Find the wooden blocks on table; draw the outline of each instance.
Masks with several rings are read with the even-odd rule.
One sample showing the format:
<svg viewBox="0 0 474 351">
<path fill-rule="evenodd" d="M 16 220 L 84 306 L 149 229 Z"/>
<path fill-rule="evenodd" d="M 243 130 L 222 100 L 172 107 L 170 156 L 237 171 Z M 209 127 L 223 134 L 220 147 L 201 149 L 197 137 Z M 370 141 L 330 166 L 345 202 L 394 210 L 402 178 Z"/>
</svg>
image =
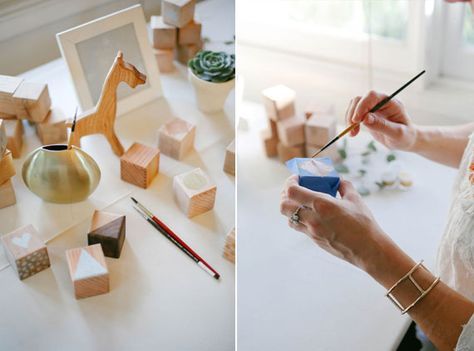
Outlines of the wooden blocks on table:
<svg viewBox="0 0 474 351">
<path fill-rule="evenodd" d="M 175 159 L 180 160 L 193 148 L 194 144 L 196 127 L 192 124 L 184 120 L 176 118 L 162 125 L 158 131 L 159 137 L 159 148 L 162 153 Z"/>
<path fill-rule="evenodd" d="M 3 156 L 4 157 L 0 157 L 0 184 L 2 184 L 8 180 L 16 174 L 16 171 L 13 162 L 11 152 L 7 149 Z"/>
<path fill-rule="evenodd" d="M 125 240 L 126 230 L 126 219 L 125 215 L 120 215 L 103 211 L 96 210 L 93 215 L 91 227 L 88 236 L 88 245 L 101 244 L 104 255 L 108 257 L 119 258 Z"/>
<path fill-rule="evenodd" d="M 177 39 L 177 29 L 175 26 L 165 23 L 162 16 L 151 16 L 150 25 L 152 30 L 153 44 L 154 49 L 160 49 L 171 50 L 176 47 Z"/>
<path fill-rule="evenodd" d="M 174 56 L 174 51 L 172 50 L 166 49 L 160 50 L 162 49 L 153 49 L 154 55 L 158 66 L 161 73 L 168 73 L 174 71 L 175 67 L 173 62 Z"/>
<path fill-rule="evenodd" d="M 302 144 L 304 144 L 305 140 L 305 118 L 298 116 L 287 118 L 276 123 L 277 124 L 278 136 L 281 142 L 287 146 L 292 146 Z"/>
<path fill-rule="evenodd" d="M 66 255 L 70 276 L 74 286 L 75 296 L 78 299 L 99 295 L 109 292 L 109 274 L 104 255 L 100 244 L 96 244 L 94 245 L 80 248 L 76 248 L 66 251 Z"/>
<path fill-rule="evenodd" d="M 226 149 L 225 159 L 223 169 L 225 172 L 230 174 L 235 175 L 235 140 L 233 140 L 228 146 Z"/>
<path fill-rule="evenodd" d="M 291 146 L 287 146 L 280 142 L 278 142 L 277 147 L 277 153 L 280 160 L 283 163 L 293 158 L 298 157 L 305 157 L 305 148 L 304 144 Z"/>
<path fill-rule="evenodd" d="M 16 198 L 14 189 L 11 181 L 10 179 L 5 182 L 1 184 L 0 185 L 0 209 L 13 205 L 16 203 Z"/>
<path fill-rule="evenodd" d="M 21 152 L 23 144 L 23 137 L 24 131 L 23 124 L 21 120 L 3 120 L 2 124 L 4 125 L 7 138 L 7 147 L 12 153 L 13 158 L 17 158 L 21 157 Z"/>
<path fill-rule="evenodd" d="M 223 255 L 224 258 L 233 263 L 235 263 L 235 228 L 234 228 L 227 234 L 226 238 Z"/>
<path fill-rule="evenodd" d="M 181 63 L 187 65 L 188 61 L 196 55 L 202 48 L 202 42 L 197 43 L 199 44 L 191 44 L 179 45 L 176 51 L 176 59 Z"/>
<path fill-rule="evenodd" d="M 39 236 L 35 228 L 31 225 L 27 225 L 5 235 L 1 238 L 8 261 L 21 280 L 25 279 L 39 272 L 48 268 L 50 264 L 47 248 Z"/>
<path fill-rule="evenodd" d="M 62 111 L 56 108 L 53 108 L 43 122 L 37 123 L 36 126 L 36 131 L 38 136 L 40 140 L 43 145 L 53 144 L 57 144 L 62 143 L 67 141 L 67 131 L 66 122 L 67 118 Z"/>
<path fill-rule="evenodd" d="M 158 149 L 138 143 L 134 143 L 120 159 L 121 171 L 121 179 L 125 181 L 136 185 L 143 188 L 147 188 L 159 171 L 159 164 L 160 152 Z"/>
<path fill-rule="evenodd" d="M 295 114 L 295 99 L 296 93 L 291 89 L 283 85 L 278 85 L 266 89 L 262 91 L 262 93 L 264 100 L 264 104 L 267 114 L 269 118 L 275 121 L 280 121 L 287 118 L 293 117 Z"/>
<path fill-rule="evenodd" d="M 210 179 L 199 167 L 191 171 L 175 176 L 173 180 L 173 189 L 175 198 L 182 211 L 190 218 L 208 211 L 214 207 L 216 193 L 217 187 Z"/>
<path fill-rule="evenodd" d="M 201 38 L 202 24 L 192 19 L 189 23 L 179 29 L 178 34 L 178 45 L 194 44 L 198 44 L 201 42 Z"/>
<path fill-rule="evenodd" d="M 277 156 L 277 146 L 279 142 L 278 138 L 273 137 L 271 131 L 267 130 L 263 130 L 262 132 L 261 130 L 261 136 L 266 156 L 269 157 L 273 157 Z"/>
<path fill-rule="evenodd" d="M 3 120 L 4 119 L 0 119 L 0 158 L 3 156 L 6 150 L 7 145 L 8 141 L 8 138 L 6 134 L 5 124 Z"/>
<path fill-rule="evenodd" d="M 163 0 L 161 9 L 163 17 L 164 22 L 171 25 L 178 27 L 182 27 L 187 24 L 193 19 L 195 6 L 195 0 Z"/>
<path fill-rule="evenodd" d="M 334 116 L 329 114 L 325 115 L 321 115 L 313 114 L 306 122 L 305 130 L 306 142 L 312 145 L 323 146 L 329 141 L 336 136 L 336 120 Z"/>
<path fill-rule="evenodd" d="M 14 99 L 13 100 L 13 95 L 17 88 L 19 87 L 23 80 L 23 78 L 0 75 L 0 118 L 17 118 L 18 109 L 18 105 Z"/>
</svg>

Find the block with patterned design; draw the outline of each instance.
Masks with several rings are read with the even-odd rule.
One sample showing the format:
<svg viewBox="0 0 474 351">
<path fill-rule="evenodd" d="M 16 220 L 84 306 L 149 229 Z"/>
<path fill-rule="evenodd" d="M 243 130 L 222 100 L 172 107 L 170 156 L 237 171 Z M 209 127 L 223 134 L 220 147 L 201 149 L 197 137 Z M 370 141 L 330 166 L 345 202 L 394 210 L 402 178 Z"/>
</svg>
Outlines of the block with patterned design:
<svg viewBox="0 0 474 351">
<path fill-rule="evenodd" d="M 192 124 L 179 118 L 175 118 L 161 126 L 158 132 L 159 142 L 159 148 L 162 153 L 175 159 L 179 160 L 183 159 L 188 152 L 192 150 L 194 144 L 196 127 Z"/>
<path fill-rule="evenodd" d="M 159 167 L 160 151 L 156 148 L 151 147 L 138 143 L 134 143 L 120 159 L 121 179 L 125 181 L 136 185 L 143 188 L 147 188 L 159 171 Z"/>
<path fill-rule="evenodd" d="M 199 168 L 194 169 L 194 170 L 175 176 L 173 180 L 173 189 L 175 198 L 182 211 L 190 218 L 206 212 L 210 210 L 214 207 L 217 187 L 214 182 L 210 179 L 208 175 Z"/>
<path fill-rule="evenodd" d="M 104 294 L 109 292 L 109 273 L 102 248 L 100 244 L 96 244 L 94 245 L 66 250 L 66 255 L 70 276 L 74 287 L 75 297 L 78 299 Z"/>
<path fill-rule="evenodd" d="M 125 240 L 126 230 L 126 219 L 125 215 L 122 215 L 108 212 L 95 210 L 93 216 L 91 226 L 88 236 L 88 245 L 101 244 L 105 256 L 115 258 L 119 258 L 121 254 L 122 248 Z"/>
<path fill-rule="evenodd" d="M 8 261 L 21 280 L 23 280 L 50 267 L 50 262 L 47 248 L 43 241 L 41 240 L 37 231 L 32 225 L 27 225 L 3 236 L 1 239 Z"/>
<path fill-rule="evenodd" d="M 234 228 L 227 234 L 226 238 L 223 255 L 224 258 L 233 263 L 235 263 L 235 228 Z"/>
</svg>

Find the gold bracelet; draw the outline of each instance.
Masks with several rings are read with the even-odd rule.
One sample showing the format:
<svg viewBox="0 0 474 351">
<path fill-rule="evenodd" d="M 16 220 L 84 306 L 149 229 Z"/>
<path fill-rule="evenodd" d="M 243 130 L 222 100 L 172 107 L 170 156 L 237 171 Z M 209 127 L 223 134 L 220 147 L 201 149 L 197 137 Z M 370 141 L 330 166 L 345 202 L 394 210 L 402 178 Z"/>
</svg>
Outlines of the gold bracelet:
<svg viewBox="0 0 474 351">
<path fill-rule="evenodd" d="M 428 271 L 423 264 L 423 260 L 422 260 L 417 264 L 406 274 L 400 279 L 387 291 L 386 296 L 400 309 L 402 314 L 405 314 L 432 290 L 440 280 L 439 276 L 434 280 L 432 284 L 425 290 L 418 284 L 412 275 L 416 270 L 420 267 Z M 411 304 L 404 308 L 401 303 L 393 296 L 392 291 L 402 282 L 407 279 L 416 287 L 420 294 Z"/>
</svg>

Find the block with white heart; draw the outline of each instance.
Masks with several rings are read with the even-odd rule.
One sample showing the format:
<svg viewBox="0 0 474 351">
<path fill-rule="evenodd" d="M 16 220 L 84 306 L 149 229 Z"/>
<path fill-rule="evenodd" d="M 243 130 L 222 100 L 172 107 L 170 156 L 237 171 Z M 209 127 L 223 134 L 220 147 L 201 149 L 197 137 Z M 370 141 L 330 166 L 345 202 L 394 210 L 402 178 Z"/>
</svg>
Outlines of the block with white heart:
<svg viewBox="0 0 474 351">
<path fill-rule="evenodd" d="M 292 173 L 298 175 L 299 179 L 299 185 L 300 185 L 314 191 L 326 193 L 334 197 L 336 196 L 340 182 L 340 176 L 334 168 L 331 158 L 293 158 L 286 163 L 287 166 Z"/>
<path fill-rule="evenodd" d="M 78 299 L 104 294 L 109 292 L 109 272 L 105 261 L 105 257 L 102 248 L 100 244 L 96 244 L 90 246 L 71 249 L 65 252 L 68 264 L 70 276 L 74 286 L 75 296 Z"/>
<path fill-rule="evenodd" d="M 27 225 L 5 235 L 1 238 L 3 246 L 5 250 L 8 261 L 19 277 L 22 280 L 27 278 L 50 267 L 50 262 L 46 245 L 44 243 L 40 238 L 38 233 L 32 225 Z"/>
</svg>

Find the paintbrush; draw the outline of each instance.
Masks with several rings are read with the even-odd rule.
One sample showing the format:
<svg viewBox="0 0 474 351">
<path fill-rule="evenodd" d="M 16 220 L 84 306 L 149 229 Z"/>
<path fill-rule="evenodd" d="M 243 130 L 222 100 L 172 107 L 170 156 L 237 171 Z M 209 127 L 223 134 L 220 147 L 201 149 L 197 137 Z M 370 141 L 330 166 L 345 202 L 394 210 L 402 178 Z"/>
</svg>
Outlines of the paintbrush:
<svg viewBox="0 0 474 351">
<path fill-rule="evenodd" d="M 382 100 L 378 103 L 372 108 L 370 109 L 368 113 L 373 113 L 381 108 L 394 97 L 408 86 L 426 72 L 424 70 L 418 74 L 393 93 Z M 319 150 L 314 154 L 310 157 L 313 158 L 315 157 L 345 135 L 360 125 L 365 118 L 360 122 L 351 124 Z"/>
<path fill-rule="evenodd" d="M 67 148 L 70 149 L 72 148 L 72 136 L 75 130 L 77 114 L 78 110 L 78 107 L 76 107 L 73 123 L 71 128 L 71 132 L 69 136 L 68 144 Z"/>
</svg>

